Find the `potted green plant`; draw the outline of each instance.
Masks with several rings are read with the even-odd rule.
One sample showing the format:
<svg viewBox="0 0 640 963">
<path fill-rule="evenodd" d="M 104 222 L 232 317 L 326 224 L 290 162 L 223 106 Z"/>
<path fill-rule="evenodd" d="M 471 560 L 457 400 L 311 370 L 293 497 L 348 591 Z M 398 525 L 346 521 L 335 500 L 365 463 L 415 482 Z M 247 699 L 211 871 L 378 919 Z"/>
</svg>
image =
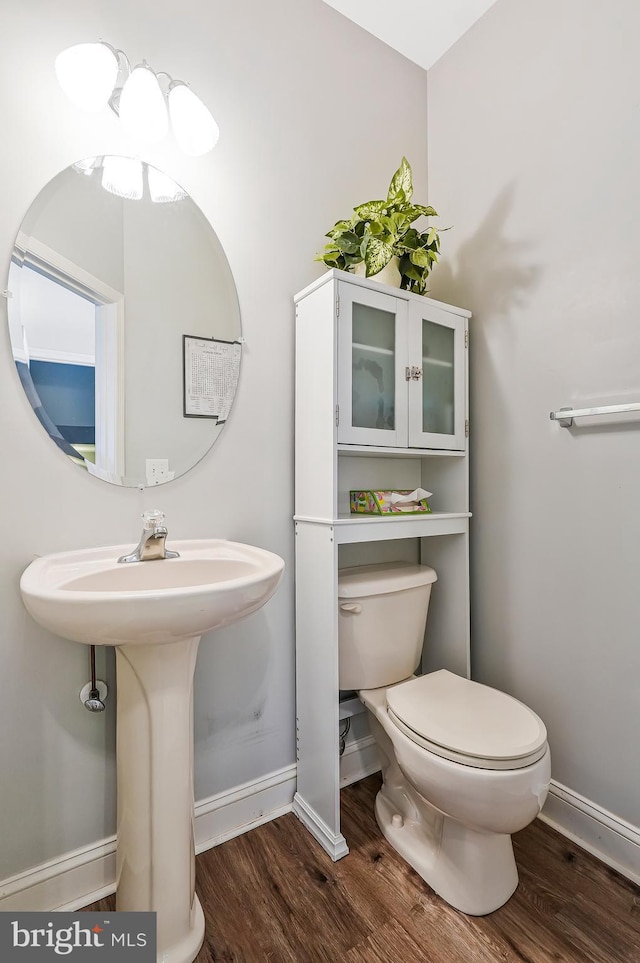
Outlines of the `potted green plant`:
<svg viewBox="0 0 640 963">
<path fill-rule="evenodd" d="M 364 265 L 366 278 L 379 274 L 396 257 L 400 278 L 400 287 L 423 295 L 427 293 L 426 284 L 433 265 L 439 259 L 440 237 L 434 226 L 421 231 L 412 225 L 419 217 L 437 216 L 437 212 L 430 206 L 412 203 L 413 186 L 411 166 L 403 156 L 401 165 L 392 177 L 386 200 L 373 200 L 357 206 L 351 219 L 338 221 L 326 235 L 331 240 L 315 258 L 330 267 L 357 273 L 356 265 Z"/>
</svg>

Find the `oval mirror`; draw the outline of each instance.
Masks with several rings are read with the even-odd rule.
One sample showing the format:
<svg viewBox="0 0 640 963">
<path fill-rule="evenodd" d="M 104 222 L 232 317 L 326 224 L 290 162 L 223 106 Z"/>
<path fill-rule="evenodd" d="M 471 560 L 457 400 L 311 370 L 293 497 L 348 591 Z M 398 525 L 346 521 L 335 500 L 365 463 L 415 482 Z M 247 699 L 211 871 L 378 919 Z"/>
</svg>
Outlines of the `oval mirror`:
<svg viewBox="0 0 640 963">
<path fill-rule="evenodd" d="M 209 450 L 227 420 L 238 382 L 241 351 L 240 310 L 231 270 L 217 235 L 195 202 L 169 177 L 146 163 L 126 157 L 107 156 L 80 161 L 60 173 L 40 192 L 25 217 L 13 251 L 8 280 L 8 313 L 11 343 L 18 375 L 34 412 L 52 441 L 76 464 L 96 477 L 121 485 L 138 487 L 163 483 L 188 471 Z"/>
</svg>

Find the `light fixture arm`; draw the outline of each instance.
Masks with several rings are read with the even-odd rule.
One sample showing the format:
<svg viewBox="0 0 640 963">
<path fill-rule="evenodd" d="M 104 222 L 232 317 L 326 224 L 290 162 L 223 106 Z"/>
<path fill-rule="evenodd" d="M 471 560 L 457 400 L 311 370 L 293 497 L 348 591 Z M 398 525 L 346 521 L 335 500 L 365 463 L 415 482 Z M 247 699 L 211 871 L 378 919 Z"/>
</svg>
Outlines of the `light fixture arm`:
<svg viewBox="0 0 640 963">
<path fill-rule="evenodd" d="M 170 91 L 176 82 L 167 71 L 158 71 L 155 75 L 166 101 Z"/>
<path fill-rule="evenodd" d="M 132 70 L 130 61 L 125 52 L 116 48 L 104 41 L 99 41 L 105 46 L 114 54 L 118 63 L 118 72 L 115 85 L 111 95 L 108 101 L 108 105 L 118 118 L 119 116 L 119 110 L 120 98 L 124 84 L 128 78 Z"/>
</svg>

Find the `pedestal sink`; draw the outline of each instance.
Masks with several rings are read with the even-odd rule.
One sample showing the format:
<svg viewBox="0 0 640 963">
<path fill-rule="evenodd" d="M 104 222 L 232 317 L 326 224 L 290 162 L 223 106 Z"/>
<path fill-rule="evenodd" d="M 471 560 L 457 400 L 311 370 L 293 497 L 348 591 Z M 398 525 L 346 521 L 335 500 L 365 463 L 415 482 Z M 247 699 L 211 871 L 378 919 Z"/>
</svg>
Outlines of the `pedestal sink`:
<svg viewBox="0 0 640 963">
<path fill-rule="evenodd" d="M 281 580 L 285 562 L 277 555 L 248 545 L 222 540 L 171 541 L 180 558 L 118 564 L 117 560 L 131 546 L 117 546 L 56 554 L 38 558 L 24 572 L 20 585 L 24 604 L 34 619 L 54 634 L 84 644 L 115 645 L 117 674 L 117 760 L 118 800 L 116 909 L 157 911 L 158 963 L 192 963 L 204 938 L 204 916 L 195 892 L 195 861 L 193 831 L 193 728 L 192 681 L 200 635 L 257 611 L 272 595 Z"/>
</svg>

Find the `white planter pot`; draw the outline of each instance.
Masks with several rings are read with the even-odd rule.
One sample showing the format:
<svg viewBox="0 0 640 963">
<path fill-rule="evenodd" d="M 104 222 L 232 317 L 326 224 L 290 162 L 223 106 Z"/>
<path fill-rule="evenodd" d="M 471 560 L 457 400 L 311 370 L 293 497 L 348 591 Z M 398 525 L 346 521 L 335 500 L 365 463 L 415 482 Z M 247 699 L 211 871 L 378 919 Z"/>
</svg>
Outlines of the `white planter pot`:
<svg viewBox="0 0 640 963">
<path fill-rule="evenodd" d="M 399 257 L 393 256 L 386 266 L 379 272 L 368 279 L 373 280 L 395 287 L 400 287 L 401 279 L 401 275 L 399 269 Z M 363 261 L 353 267 L 353 273 L 357 276 L 362 277 L 366 277 L 366 267 Z"/>
</svg>

